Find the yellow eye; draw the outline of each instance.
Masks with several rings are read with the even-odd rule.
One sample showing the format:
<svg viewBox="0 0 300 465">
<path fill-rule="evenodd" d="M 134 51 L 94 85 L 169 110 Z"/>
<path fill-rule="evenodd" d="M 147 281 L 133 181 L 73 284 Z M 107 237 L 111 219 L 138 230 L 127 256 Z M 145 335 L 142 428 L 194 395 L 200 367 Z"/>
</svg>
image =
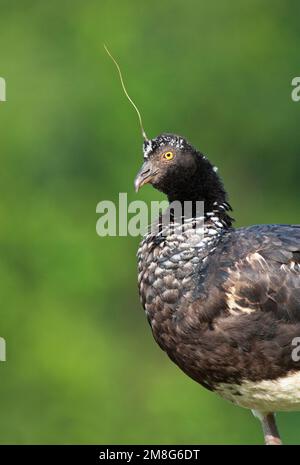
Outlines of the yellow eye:
<svg viewBox="0 0 300 465">
<path fill-rule="evenodd" d="M 169 161 L 170 160 L 174 158 L 174 153 L 170 151 L 166 152 L 163 154 L 163 156 L 164 158 Z"/>
</svg>

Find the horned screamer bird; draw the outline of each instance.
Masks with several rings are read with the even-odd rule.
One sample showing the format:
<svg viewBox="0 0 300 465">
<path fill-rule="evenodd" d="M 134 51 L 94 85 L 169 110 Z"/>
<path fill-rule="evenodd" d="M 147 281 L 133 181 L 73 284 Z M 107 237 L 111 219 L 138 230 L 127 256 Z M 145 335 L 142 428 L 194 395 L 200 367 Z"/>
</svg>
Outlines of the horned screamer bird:
<svg viewBox="0 0 300 465">
<path fill-rule="evenodd" d="M 139 290 L 142 303 L 156 341 L 167 354 L 186 374 L 205 387 L 238 405 L 250 409 L 261 420 L 266 444 L 281 444 L 273 412 L 300 410 L 300 361 L 294 352 L 300 333 L 300 225 L 263 225 L 234 229 L 226 193 L 217 171 L 207 159 L 184 138 L 173 134 L 163 134 L 149 141 L 144 131 L 144 162 L 135 180 L 136 190 L 147 183 L 166 194 L 172 206 L 174 201 L 182 205 L 189 200 L 191 215 L 178 221 L 171 209 L 160 216 L 156 224 L 144 237 L 138 250 Z M 204 203 L 203 215 L 197 215 L 199 201 Z"/>
<path fill-rule="evenodd" d="M 168 355 L 185 373 L 205 387 L 240 406 L 252 409 L 262 423 L 266 444 L 280 444 L 280 438 L 275 424 L 274 413 L 279 410 L 300 410 L 300 363 L 293 353 L 297 339 L 300 335 L 300 226 L 276 225 L 265 225 L 234 229 L 229 212 L 230 208 L 222 182 L 212 164 L 183 138 L 172 134 L 164 134 L 144 143 L 144 163 L 135 180 L 136 189 L 147 183 L 166 194 L 170 202 L 204 201 L 204 219 L 193 217 L 182 225 L 173 222 L 171 215 L 169 224 L 161 217 L 159 222 L 162 226 L 150 231 L 143 239 L 138 252 L 139 288 L 142 303 L 156 341 Z"/>
</svg>

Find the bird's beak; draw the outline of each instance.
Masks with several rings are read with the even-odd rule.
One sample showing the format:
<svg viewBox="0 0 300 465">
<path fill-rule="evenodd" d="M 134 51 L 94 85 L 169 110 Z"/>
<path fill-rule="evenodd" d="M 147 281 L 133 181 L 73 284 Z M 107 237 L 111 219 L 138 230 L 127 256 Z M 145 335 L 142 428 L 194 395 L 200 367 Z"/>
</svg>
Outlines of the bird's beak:
<svg viewBox="0 0 300 465">
<path fill-rule="evenodd" d="M 153 170 L 150 162 L 149 161 L 145 161 L 142 166 L 135 179 L 134 183 L 135 191 L 138 192 L 138 191 L 141 187 L 147 183 L 151 182 L 151 181 L 154 177 L 156 173 L 153 173 Z"/>
</svg>

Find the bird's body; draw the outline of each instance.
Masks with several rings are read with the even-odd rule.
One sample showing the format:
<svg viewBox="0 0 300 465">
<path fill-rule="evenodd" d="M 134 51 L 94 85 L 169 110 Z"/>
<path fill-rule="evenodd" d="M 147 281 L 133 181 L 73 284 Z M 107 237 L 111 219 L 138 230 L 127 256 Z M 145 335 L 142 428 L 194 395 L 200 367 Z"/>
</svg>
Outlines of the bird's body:
<svg viewBox="0 0 300 465">
<path fill-rule="evenodd" d="M 292 356 L 300 334 L 300 226 L 276 225 L 263 225 L 237 229 L 232 227 L 226 195 L 216 171 L 206 158 L 179 136 L 160 136 L 151 142 L 151 150 L 146 146 L 145 166 L 138 178 L 141 185 L 148 181 L 167 194 L 170 201 L 204 201 L 204 213 L 202 217 L 192 217 L 182 225 L 172 221 L 166 224 L 161 217 L 158 221 L 163 227 L 155 228 L 144 237 L 138 252 L 140 297 L 155 339 L 160 346 L 177 365 L 189 376 L 204 386 L 238 405 L 257 411 L 263 421 L 265 436 L 277 442 L 276 431 L 272 425 L 271 413 L 280 410 L 299 410 L 300 405 L 300 357 Z M 158 176 L 159 156 L 174 152 L 177 158 L 171 169 L 163 160 L 162 174 Z"/>
<path fill-rule="evenodd" d="M 299 362 L 294 362 L 291 356 L 292 342 L 300 333 L 300 267 L 293 264 L 293 252 L 286 249 L 286 255 L 281 253 L 287 237 L 296 235 L 300 245 L 300 227 L 274 226 L 259 226 L 245 229 L 218 231 L 216 235 L 209 235 L 209 226 L 202 239 L 193 229 L 158 239 L 150 235 L 144 239 L 139 250 L 140 291 L 143 305 L 155 338 L 159 345 L 180 368 L 199 383 L 241 406 L 262 411 L 292 410 L 300 408 L 300 379 Z M 294 248 L 288 241 L 287 247 Z"/>
</svg>

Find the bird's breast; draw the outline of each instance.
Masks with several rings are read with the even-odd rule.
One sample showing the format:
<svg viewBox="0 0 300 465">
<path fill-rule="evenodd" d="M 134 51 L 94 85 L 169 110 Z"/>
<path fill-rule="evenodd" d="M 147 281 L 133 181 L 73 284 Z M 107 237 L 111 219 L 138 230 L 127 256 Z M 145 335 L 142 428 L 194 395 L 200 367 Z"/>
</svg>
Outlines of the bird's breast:
<svg viewBox="0 0 300 465">
<path fill-rule="evenodd" d="M 213 244 L 216 239 L 216 234 L 203 235 L 203 231 L 188 230 L 180 234 L 170 234 L 164 237 L 157 237 L 146 236 L 142 242 L 138 252 L 139 277 L 138 281 L 141 300 L 153 332 L 154 337 L 163 349 L 167 351 L 174 351 L 183 340 L 194 331 L 199 332 L 199 316 L 193 305 L 197 292 L 197 285 L 201 271 L 205 265 Z"/>
</svg>

